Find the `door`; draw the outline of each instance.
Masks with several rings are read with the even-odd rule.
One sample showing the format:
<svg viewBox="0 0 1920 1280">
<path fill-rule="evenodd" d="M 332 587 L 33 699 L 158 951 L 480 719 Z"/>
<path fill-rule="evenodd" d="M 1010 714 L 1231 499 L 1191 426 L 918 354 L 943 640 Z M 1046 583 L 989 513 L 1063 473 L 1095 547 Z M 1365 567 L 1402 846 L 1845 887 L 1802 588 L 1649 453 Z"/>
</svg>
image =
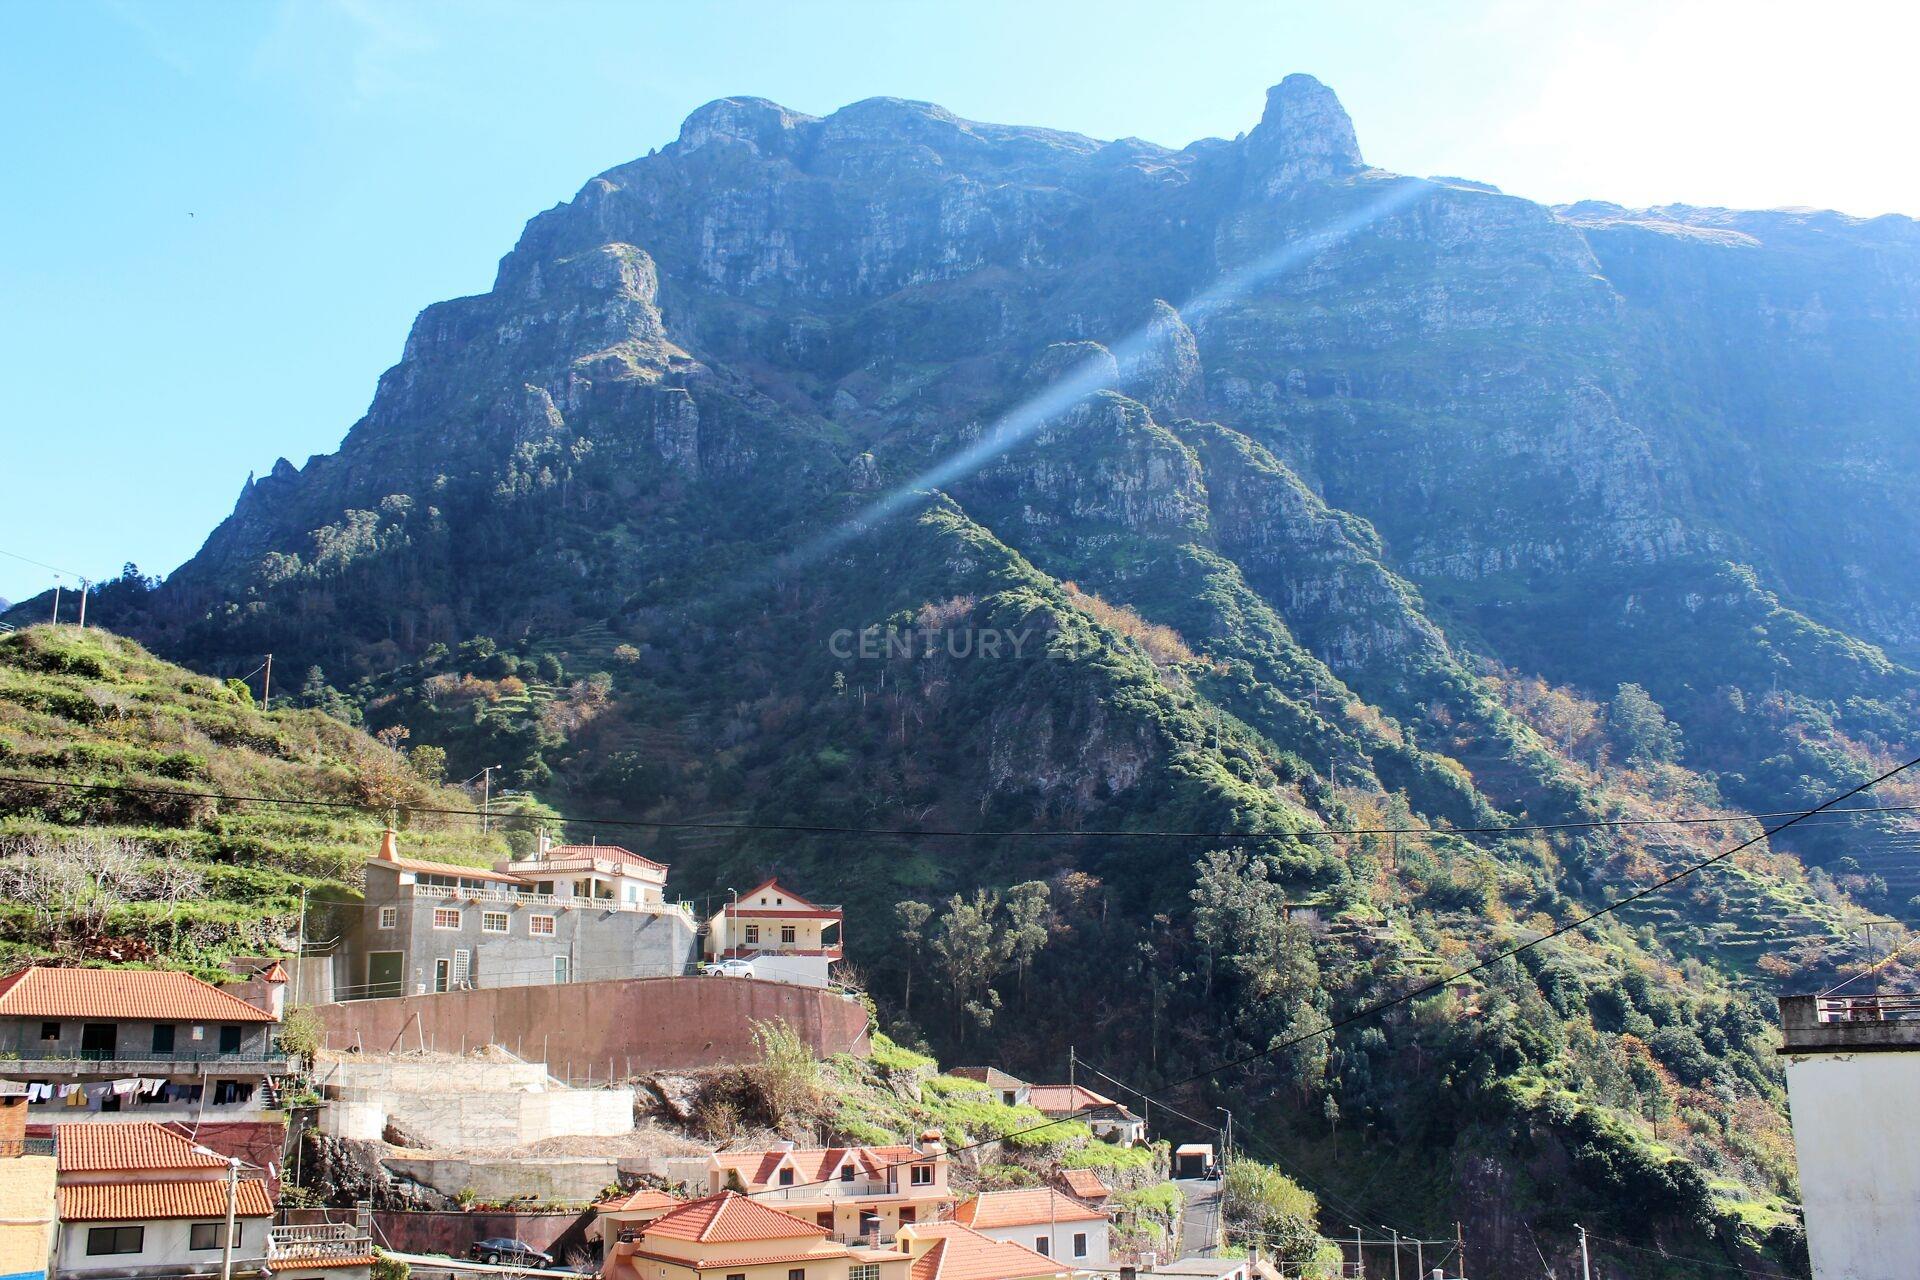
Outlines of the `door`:
<svg viewBox="0 0 1920 1280">
<path fill-rule="evenodd" d="M 450 989 L 451 971 L 451 961 L 445 958 L 441 958 L 434 961 L 434 981 L 433 990 L 437 993 L 444 993 Z"/>
<path fill-rule="evenodd" d="M 117 1043 L 117 1025 L 112 1023 L 84 1023 L 82 1031 L 81 1049 L 83 1057 L 109 1059 L 113 1057 Z"/>
<path fill-rule="evenodd" d="M 402 953 L 397 951 L 371 952 L 368 958 L 366 996 L 370 998 L 402 995 L 403 976 Z"/>
<path fill-rule="evenodd" d="M 152 1045 L 153 1053 L 159 1057 L 171 1056 L 175 1048 L 175 1025 L 170 1023 L 157 1023 L 153 1026 Z"/>
<path fill-rule="evenodd" d="M 553 960 L 554 966 L 554 982 L 562 984 L 569 982 L 571 978 L 570 961 L 568 956 L 555 956 Z"/>
</svg>

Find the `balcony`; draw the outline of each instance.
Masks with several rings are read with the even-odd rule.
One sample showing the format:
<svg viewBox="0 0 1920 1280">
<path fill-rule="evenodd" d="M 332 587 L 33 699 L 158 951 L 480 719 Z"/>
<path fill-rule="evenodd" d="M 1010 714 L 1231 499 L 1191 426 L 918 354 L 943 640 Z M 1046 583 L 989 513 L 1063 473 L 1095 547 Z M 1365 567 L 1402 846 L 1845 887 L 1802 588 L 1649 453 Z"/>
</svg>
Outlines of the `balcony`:
<svg viewBox="0 0 1920 1280">
<path fill-rule="evenodd" d="M 0 1076 L 123 1076 L 137 1074 L 160 1076 L 260 1075 L 265 1077 L 293 1074 L 293 1057 L 281 1051 L 223 1053 L 216 1051 L 163 1054 L 138 1050 L 47 1052 L 27 1047 L 15 1057 L 0 1059 Z"/>
<path fill-rule="evenodd" d="M 1906 993 L 1784 996 L 1779 1001 L 1784 1039 L 1779 1051 L 1784 1054 L 1825 1051 L 1902 1050 L 1920 1052 L 1920 995 Z"/>
<path fill-rule="evenodd" d="M 691 926 L 695 918 L 690 906 L 683 902 L 624 902 L 612 897 L 583 897 L 496 888 L 469 888 L 420 884 L 405 886 L 416 895 L 435 897 L 443 901 L 514 907 L 544 907 L 565 910 L 601 910 L 650 914 L 660 916 L 682 916 Z"/>
</svg>

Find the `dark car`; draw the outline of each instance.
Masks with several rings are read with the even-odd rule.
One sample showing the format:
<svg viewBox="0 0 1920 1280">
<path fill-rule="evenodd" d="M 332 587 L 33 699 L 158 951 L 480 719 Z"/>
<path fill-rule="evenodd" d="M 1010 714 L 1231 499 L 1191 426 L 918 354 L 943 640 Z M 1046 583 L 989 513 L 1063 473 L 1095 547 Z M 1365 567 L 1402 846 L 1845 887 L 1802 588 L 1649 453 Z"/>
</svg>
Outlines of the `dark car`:
<svg viewBox="0 0 1920 1280">
<path fill-rule="evenodd" d="M 476 1242 L 472 1247 L 470 1256 L 473 1260 L 496 1265 L 514 1265 L 546 1268 L 552 1265 L 553 1259 L 550 1255 L 520 1240 L 511 1238 L 488 1238 Z"/>
</svg>

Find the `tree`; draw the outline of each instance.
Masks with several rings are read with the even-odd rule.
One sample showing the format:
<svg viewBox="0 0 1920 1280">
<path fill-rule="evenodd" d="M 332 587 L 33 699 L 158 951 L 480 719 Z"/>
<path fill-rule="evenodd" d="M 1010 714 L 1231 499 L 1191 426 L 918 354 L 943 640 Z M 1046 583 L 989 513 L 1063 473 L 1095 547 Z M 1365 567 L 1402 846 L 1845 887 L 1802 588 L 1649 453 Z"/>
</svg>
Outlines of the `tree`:
<svg viewBox="0 0 1920 1280">
<path fill-rule="evenodd" d="M 1635 683 L 1623 683 L 1607 706 L 1607 733 L 1628 764 L 1664 763 L 1677 760 L 1681 753 L 1682 740 L 1679 730 L 1668 720 L 1660 706 L 1643 687 Z"/>
<path fill-rule="evenodd" d="M 1009 953 L 1003 934 L 993 924 L 1001 904 L 997 894 L 980 888 L 971 902 L 955 893 L 941 918 L 941 929 L 930 945 L 950 990 L 956 1013 L 956 1030 L 964 1039 L 963 1013 L 982 1028 L 990 1026 L 1001 1001 L 990 980 L 1003 969 Z"/>
<path fill-rule="evenodd" d="M 1032 961 L 1049 941 L 1051 916 L 1048 884 L 1040 881 L 1029 881 L 1013 886 L 1007 893 L 1005 908 L 1007 919 L 1004 942 L 1016 971 L 1022 1007 L 1025 1008 L 1025 980 Z"/>
<path fill-rule="evenodd" d="M 912 900 L 903 900 L 895 904 L 895 911 L 899 924 L 899 936 L 905 958 L 905 986 L 903 998 L 903 1013 L 910 1013 L 913 962 L 925 939 L 924 927 L 932 914 L 932 908 L 927 904 Z"/>
<path fill-rule="evenodd" d="M 147 889 L 140 846 L 131 840 L 81 832 L 59 838 L 38 834 L 14 839 L 0 860 L 0 897 L 27 908 L 38 924 L 41 937 L 55 943 L 78 941 L 102 933 L 111 912 Z"/>
</svg>

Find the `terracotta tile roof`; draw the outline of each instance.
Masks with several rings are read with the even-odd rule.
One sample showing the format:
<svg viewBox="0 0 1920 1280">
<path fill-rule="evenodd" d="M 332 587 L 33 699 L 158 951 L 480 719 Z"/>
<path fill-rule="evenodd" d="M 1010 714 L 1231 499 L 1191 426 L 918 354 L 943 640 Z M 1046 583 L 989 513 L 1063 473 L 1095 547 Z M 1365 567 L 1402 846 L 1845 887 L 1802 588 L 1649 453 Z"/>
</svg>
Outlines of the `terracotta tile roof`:
<svg viewBox="0 0 1920 1280">
<path fill-rule="evenodd" d="M 70 1222 L 99 1221 L 129 1221 L 190 1218 L 213 1220 L 225 1216 L 228 1189 L 223 1179 L 196 1181 L 168 1181 L 62 1185 L 57 1188 L 60 1219 Z M 273 1206 L 263 1181 L 243 1180 L 237 1186 L 237 1215 L 244 1218 L 272 1216 Z"/>
<path fill-rule="evenodd" d="M 627 1212 L 646 1211 L 656 1209 L 669 1210 L 685 1203 L 681 1198 L 656 1189 L 642 1187 L 626 1195 L 616 1196 L 596 1204 L 595 1208 L 601 1212 Z"/>
<path fill-rule="evenodd" d="M 195 1169 L 226 1169 L 228 1160 L 218 1155 L 196 1152 L 194 1143 L 181 1135 L 152 1122 L 76 1122 L 55 1125 L 58 1171 L 62 1173 L 143 1172 Z"/>
<path fill-rule="evenodd" d="M 852 1251 L 843 1248 L 826 1250 L 817 1249 L 801 1252 L 779 1253 L 740 1257 L 698 1258 L 690 1259 L 674 1254 L 634 1248 L 625 1256 L 644 1258 L 699 1270 L 721 1270 L 736 1271 L 746 1267 L 775 1265 L 802 1262 L 812 1262 L 853 1257 Z"/>
<path fill-rule="evenodd" d="M 726 1172 L 736 1172 L 749 1192 L 776 1186 L 776 1176 L 783 1165 L 790 1164 L 795 1173 L 794 1185 L 822 1183 L 838 1178 L 842 1167 L 850 1157 L 869 1177 L 884 1178 L 887 1166 L 912 1161 L 920 1154 L 911 1147 L 898 1145 L 879 1147 L 837 1147 L 808 1149 L 717 1152 L 713 1157 L 724 1179 Z"/>
<path fill-rule="evenodd" d="M 1030 1086 L 1029 1103 L 1047 1115 L 1065 1114 L 1094 1107 L 1118 1106 L 1116 1102 L 1083 1086 L 1073 1085 L 1049 1085 L 1035 1084 Z"/>
<path fill-rule="evenodd" d="M 1018 1089 L 1027 1087 L 1026 1082 L 995 1067 L 959 1067 L 948 1070 L 947 1075 L 976 1081 L 998 1089 Z"/>
<path fill-rule="evenodd" d="M 317 1270 L 334 1269 L 373 1265 L 377 1260 L 374 1254 L 360 1255 L 330 1255 L 283 1256 L 270 1259 L 267 1264 L 268 1270 L 275 1272 L 287 1270 Z"/>
<path fill-rule="evenodd" d="M 1016 1190 L 984 1192 L 958 1206 L 954 1216 L 956 1221 L 982 1230 L 1059 1222 L 1105 1220 L 1105 1214 L 1073 1198 L 1051 1188 L 1028 1188 Z"/>
<path fill-rule="evenodd" d="M 732 1191 L 724 1191 L 684 1205 L 661 1216 L 645 1226 L 642 1239 L 673 1239 L 710 1243 L 740 1243 L 822 1238 L 830 1234 L 828 1229 L 771 1208 Z"/>
<path fill-rule="evenodd" d="M 646 856 L 617 845 L 569 845 L 552 846 L 542 852 L 537 852 L 531 857 L 535 860 L 572 856 L 587 856 L 608 858 L 633 863 L 663 872 L 669 870 L 668 866 Z"/>
<path fill-rule="evenodd" d="M 1046 1256 L 1018 1244 L 993 1239 L 956 1221 L 912 1225 L 902 1230 L 914 1239 L 934 1239 L 933 1246 L 915 1260 L 910 1270 L 911 1280 L 1023 1280 L 1028 1277 L 1048 1277 L 1066 1274 L 1069 1269 Z"/>
<path fill-rule="evenodd" d="M 375 864 L 392 866 L 418 874 L 433 874 L 484 880 L 520 885 L 528 883 L 523 877 L 509 873 L 497 871 L 487 867 L 436 862 L 405 857 L 396 857 L 391 859 L 377 858 L 370 861 Z"/>
<path fill-rule="evenodd" d="M 1062 1172 L 1061 1177 L 1069 1193 L 1084 1200 L 1092 1201 L 1103 1200 L 1111 1195 L 1111 1191 L 1093 1170 L 1085 1169 L 1070 1169 Z"/>
<path fill-rule="evenodd" d="M 64 969 L 35 966 L 0 981 L 0 1017 L 77 1018 L 128 1020 L 227 1022 L 275 1022 L 274 1016 L 187 973 L 155 970 Z"/>
</svg>

